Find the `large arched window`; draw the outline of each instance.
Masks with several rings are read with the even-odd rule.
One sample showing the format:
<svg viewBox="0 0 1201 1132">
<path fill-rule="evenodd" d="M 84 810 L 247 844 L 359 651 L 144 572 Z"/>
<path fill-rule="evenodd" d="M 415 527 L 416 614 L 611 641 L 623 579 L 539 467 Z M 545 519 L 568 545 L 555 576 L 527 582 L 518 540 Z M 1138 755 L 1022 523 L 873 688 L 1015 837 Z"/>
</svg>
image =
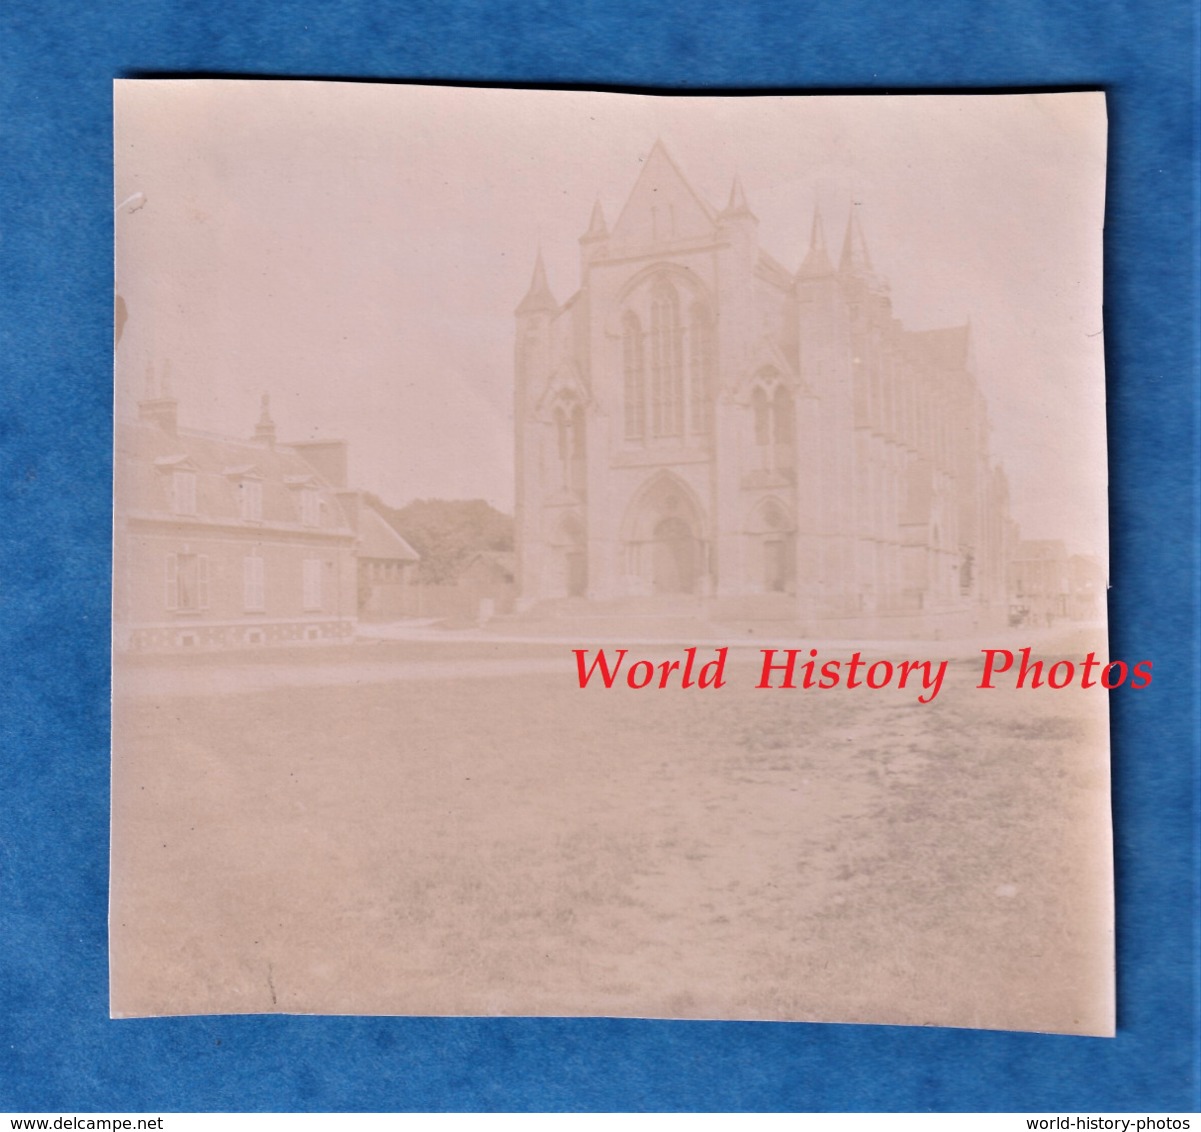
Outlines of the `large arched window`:
<svg viewBox="0 0 1201 1132">
<path fill-rule="evenodd" d="M 586 423 L 583 405 L 577 402 L 572 410 L 569 485 L 574 491 L 581 492 L 585 490 L 586 474 Z"/>
<path fill-rule="evenodd" d="M 554 415 L 556 429 L 557 451 L 560 474 L 561 485 L 565 487 L 569 486 L 569 478 L 572 440 L 570 418 L 564 407 L 561 405 L 556 407 Z"/>
<path fill-rule="evenodd" d="M 573 398 L 556 406 L 554 413 L 554 421 L 556 429 L 557 449 L 562 486 L 573 491 L 583 491 L 586 472 L 586 425 L 584 407 Z"/>
<path fill-rule="evenodd" d="M 794 442 L 794 419 L 793 400 L 788 388 L 780 384 L 776 389 L 773 398 L 773 439 L 778 447 L 791 447 Z"/>
<path fill-rule="evenodd" d="M 645 380 L 642 324 L 633 312 L 626 312 L 623 321 L 623 355 L 625 436 L 627 440 L 642 440 L 645 436 Z"/>
<path fill-rule="evenodd" d="M 766 447 L 770 443 L 771 435 L 771 407 L 766 392 L 762 386 L 756 385 L 753 390 L 751 399 L 754 422 L 755 441 L 757 446 Z"/>
<path fill-rule="evenodd" d="M 684 417 L 682 359 L 682 329 L 680 324 L 678 297 L 674 288 L 664 280 L 654 286 L 651 297 L 651 412 L 652 434 L 656 437 L 674 437 L 683 435 Z"/>
<path fill-rule="evenodd" d="M 712 427 L 712 403 L 714 387 L 715 349 L 712 318 L 705 304 L 698 302 L 692 306 L 690 314 L 690 357 L 689 422 L 691 433 L 698 435 L 706 435 Z"/>
</svg>

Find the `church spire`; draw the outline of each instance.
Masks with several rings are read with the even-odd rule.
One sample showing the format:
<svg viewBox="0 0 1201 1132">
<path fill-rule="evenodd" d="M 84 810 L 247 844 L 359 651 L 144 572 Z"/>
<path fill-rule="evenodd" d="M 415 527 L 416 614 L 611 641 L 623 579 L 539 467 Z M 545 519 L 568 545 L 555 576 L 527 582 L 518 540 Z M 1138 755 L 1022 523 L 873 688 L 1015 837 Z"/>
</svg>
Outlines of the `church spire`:
<svg viewBox="0 0 1201 1132">
<path fill-rule="evenodd" d="M 870 276 L 873 270 L 861 224 L 858 216 L 857 207 L 853 204 L 849 216 L 840 259 L 840 272 Z"/>
<path fill-rule="evenodd" d="M 556 311 L 558 306 L 548 285 L 541 249 L 539 247 L 529 289 L 517 309 L 517 314 L 529 314 L 541 311 Z"/>
<path fill-rule="evenodd" d="M 588 229 L 581 238 L 582 241 L 592 241 L 606 238 L 609 232 L 601 203 L 599 197 L 595 201 L 591 215 Z"/>
<path fill-rule="evenodd" d="M 754 215 L 749 206 L 740 177 L 736 174 L 733 180 L 728 201 L 721 215 L 727 217 L 746 215 L 753 217 Z"/>
<path fill-rule="evenodd" d="M 819 207 L 815 205 L 812 222 L 809 248 L 800 270 L 800 275 L 813 276 L 832 274 L 833 269 L 828 253 L 823 223 Z"/>
</svg>

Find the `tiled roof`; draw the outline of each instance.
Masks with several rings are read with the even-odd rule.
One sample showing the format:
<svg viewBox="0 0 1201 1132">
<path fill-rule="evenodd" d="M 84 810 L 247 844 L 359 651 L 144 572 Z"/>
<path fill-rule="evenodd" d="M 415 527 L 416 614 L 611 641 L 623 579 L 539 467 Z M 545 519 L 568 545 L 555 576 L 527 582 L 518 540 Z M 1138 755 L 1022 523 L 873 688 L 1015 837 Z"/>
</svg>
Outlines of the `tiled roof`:
<svg viewBox="0 0 1201 1132">
<path fill-rule="evenodd" d="M 289 447 L 269 445 L 180 428 L 175 433 L 150 422 L 119 422 L 116 429 L 116 457 L 124 463 L 124 473 L 118 478 L 119 508 L 128 513 L 159 515 L 183 522 L 190 518 L 172 512 L 172 471 L 189 470 L 196 474 L 196 521 L 243 523 L 238 485 L 242 478 L 262 480 L 262 524 L 313 530 L 303 525 L 299 487 L 310 484 L 318 493 L 321 531 L 350 534 L 350 526 L 332 487 L 326 483 L 302 455 Z"/>
<path fill-rule="evenodd" d="M 414 562 L 419 561 L 419 555 L 376 509 L 365 501 L 359 511 L 359 543 L 357 552 L 360 558 L 396 560 Z"/>
</svg>

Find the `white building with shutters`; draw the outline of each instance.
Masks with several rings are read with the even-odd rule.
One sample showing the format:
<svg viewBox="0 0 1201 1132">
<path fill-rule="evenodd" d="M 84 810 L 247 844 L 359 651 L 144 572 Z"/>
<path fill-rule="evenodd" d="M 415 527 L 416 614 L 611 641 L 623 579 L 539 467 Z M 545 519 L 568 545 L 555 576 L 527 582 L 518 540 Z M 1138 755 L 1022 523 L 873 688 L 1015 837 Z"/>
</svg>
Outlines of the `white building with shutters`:
<svg viewBox="0 0 1201 1132">
<path fill-rule="evenodd" d="M 114 631 L 117 646 L 130 651 L 231 648 L 299 642 L 336 642 L 353 637 L 357 618 L 357 562 L 359 495 L 346 485 L 347 450 L 344 442 L 277 443 L 266 397 L 253 439 L 242 440 L 179 427 L 176 401 L 153 373 L 136 421 L 118 422 L 116 440 L 114 595 Z"/>
</svg>

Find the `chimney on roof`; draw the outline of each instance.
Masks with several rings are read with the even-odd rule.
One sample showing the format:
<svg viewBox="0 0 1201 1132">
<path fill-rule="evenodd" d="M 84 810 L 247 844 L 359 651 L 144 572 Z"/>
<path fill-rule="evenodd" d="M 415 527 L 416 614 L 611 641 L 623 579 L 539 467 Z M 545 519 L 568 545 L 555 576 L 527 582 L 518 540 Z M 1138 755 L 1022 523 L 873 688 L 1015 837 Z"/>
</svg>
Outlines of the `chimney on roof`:
<svg viewBox="0 0 1201 1132">
<path fill-rule="evenodd" d="M 341 439 L 288 442 L 287 446 L 299 453 L 329 486 L 339 489 L 347 489 L 348 479 L 348 443 Z"/>
<path fill-rule="evenodd" d="M 276 433 L 275 424 L 270 414 L 269 395 L 263 392 L 261 399 L 261 410 L 254 434 L 254 441 L 269 448 L 274 448 L 276 440 Z"/>
<path fill-rule="evenodd" d="M 177 429 L 178 403 L 171 394 L 170 383 L 170 361 L 164 363 L 161 377 L 156 379 L 153 360 L 147 363 L 145 397 L 138 402 L 139 420 L 155 425 L 170 435 L 175 435 Z"/>
</svg>

